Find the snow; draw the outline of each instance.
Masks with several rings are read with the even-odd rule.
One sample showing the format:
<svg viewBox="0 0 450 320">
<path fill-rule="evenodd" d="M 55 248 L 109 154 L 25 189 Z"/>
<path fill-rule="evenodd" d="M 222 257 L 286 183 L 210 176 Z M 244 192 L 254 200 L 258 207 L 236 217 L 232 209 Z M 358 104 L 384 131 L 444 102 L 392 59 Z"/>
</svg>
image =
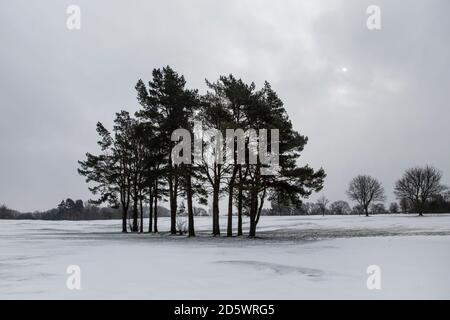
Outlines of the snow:
<svg viewBox="0 0 450 320">
<path fill-rule="evenodd" d="M 209 234 L 212 220 L 208 217 L 196 217 L 197 238 L 193 239 L 178 236 L 139 234 L 120 234 L 121 221 L 12 221 L 0 220 L 0 299 L 390 299 L 450 299 L 450 215 L 429 215 L 422 218 L 412 215 L 382 215 L 373 217 L 339 216 L 262 217 L 258 229 L 259 238 L 252 240 L 245 238 L 212 238 Z M 69 290 L 66 286 L 68 265 L 78 265 L 81 269 L 81 290 Z M 371 264 L 381 268 L 381 290 L 369 290 L 365 284 L 369 275 L 365 272 Z M 168 231 L 169 219 L 160 218 L 160 230 Z M 221 228 L 226 227 L 226 218 L 222 217 Z"/>
</svg>

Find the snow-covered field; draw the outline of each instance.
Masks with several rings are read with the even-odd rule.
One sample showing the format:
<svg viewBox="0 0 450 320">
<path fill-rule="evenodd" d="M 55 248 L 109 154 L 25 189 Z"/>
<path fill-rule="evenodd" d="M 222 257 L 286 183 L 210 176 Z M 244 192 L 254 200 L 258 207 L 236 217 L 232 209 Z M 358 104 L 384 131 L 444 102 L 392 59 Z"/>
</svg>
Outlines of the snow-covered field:
<svg viewBox="0 0 450 320">
<path fill-rule="evenodd" d="M 196 226 L 199 236 L 193 240 L 178 236 L 120 233 L 120 221 L 100 221 L 82 222 L 10 221 L 0 220 L 0 299 L 239 299 L 397 299 L 450 299 L 450 215 L 430 215 L 425 217 L 393 215 L 366 217 L 351 216 L 303 217 L 261 217 L 258 239 L 236 238 L 211 238 L 208 234 L 211 222 L 209 217 L 196 218 Z M 81 290 L 69 290 L 66 285 L 68 265 L 78 265 L 81 269 Z M 381 290 L 369 290 L 366 285 L 367 269 L 371 265 L 378 265 L 381 271 Z M 160 231 L 167 231 L 168 218 L 160 218 Z M 226 224 L 224 218 L 221 222 L 222 229 Z"/>
</svg>

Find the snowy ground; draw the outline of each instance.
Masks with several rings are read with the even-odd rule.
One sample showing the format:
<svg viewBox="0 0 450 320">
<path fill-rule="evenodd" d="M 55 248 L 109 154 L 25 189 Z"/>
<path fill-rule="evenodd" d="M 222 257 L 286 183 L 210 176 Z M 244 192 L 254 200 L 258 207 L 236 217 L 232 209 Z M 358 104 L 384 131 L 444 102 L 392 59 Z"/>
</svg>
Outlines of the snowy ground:
<svg viewBox="0 0 450 320">
<path fill-rule="evenodd" d="M 450 215 L 429 216 L 423 217 L 398 215 L 365 217 L 352 216 L 328 217 L 262 217 L 258 231 L 260 238 L 253 240 L 245 238 L 211 238 L 208 234 L 211 222 L 208 217 L 196 218 L 199 237 L 191 239 L 166 235 L 132 234 L 120 234 L 120 221 L 67 222 L 17 221 L 0 220 L 0 299 L 187 299 L 381 299 L 450 299 Z M 71 291 L 66 288 L 66 267 L 77 264 L 81 269 L 81 291 Z M 366 270 L 369 265 L 378 265 L 381 269 L 381 290 L 368 290 L 366 284 L 368 276 Z M 169 221 L 164 217 L 160 221 L 160 230 L 167 231 Z M 220 225 L 225 227 L 225 218 Z"/>
</svg>

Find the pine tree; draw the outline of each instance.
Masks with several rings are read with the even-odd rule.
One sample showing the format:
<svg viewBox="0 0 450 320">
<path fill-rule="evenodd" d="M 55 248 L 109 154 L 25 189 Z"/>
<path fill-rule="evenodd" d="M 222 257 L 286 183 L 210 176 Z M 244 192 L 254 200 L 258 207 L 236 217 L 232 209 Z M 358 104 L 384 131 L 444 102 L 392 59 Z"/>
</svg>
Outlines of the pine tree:
<svg viewBox="0 0 450 320">
<path fill-rule="evenodd" d="M 188 210 L 190 214 L 189 224 L 190 236 L 194 235 L 192 200 L 193 195 L 192 188 L 192 177 L 191 173 L 193 170 L 190 163 L 185 165 L 190 167 L 183 171 L 181 167 L 173 164 L 172 157 L 172 150 L 176 143 L 171 140 L 172 133 L 177 129 L 181 128 L 189 130 L 191 129 L 190 121 L 193 117 L 194 111 L 198 105 L 197 91 L 186 89 L 186 82 L 183 76 L 178 75 L 173 69 L 168 66 L 161 69 L 154 69 L 152 74 L 153 78 L 149 83 L 147 89 L 142 81 L 139 81 L 136 87 L 138 94 L 138 99 L 143 109 L 137 114 L 142 120 L 152 124 L 156 132 L 156 136 L 155 140 L 158 145 L 159 153 L 167 156 L 159 166 L 159 174 L 164 178 L 168 185 L 169 200 L 171 213 L 171 226 L 170 230 L 172 234 L 176 234 L 176 214 L 178 197 L 180 190 L 184 187 L 181 183 L 185 182 L 188 190 L 191 190 L 187 193 L 188 201 Z"/>
</svg>

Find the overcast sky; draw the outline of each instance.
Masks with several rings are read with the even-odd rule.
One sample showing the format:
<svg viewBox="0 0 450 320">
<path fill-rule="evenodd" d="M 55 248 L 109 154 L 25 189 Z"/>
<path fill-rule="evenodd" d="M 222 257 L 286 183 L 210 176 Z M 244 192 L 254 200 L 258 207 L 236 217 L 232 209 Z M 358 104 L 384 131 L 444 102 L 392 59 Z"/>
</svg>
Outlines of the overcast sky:
<svg viewBox="0 0 450 320">
<path fill-rule="evenodd" d="M 110 127 L 115 112 L 124 108 L 131 111 L 137 110 L 134 87 L 139 77 L 148 82 L 153 68 L 169 65 L 185 76 L 189 87 L 205 90 L 204 79 L 214 80 L 229 73 L 260 86 L 267 79 L 282 99 L 297 130 L 310 138 L 302 161 L 316 168 L 323 167 L 328 175 L 323 193 L 333 201 L 346 198 L 345 191 L 351 178 L 362 172 L 378 178 L 383 184 L 391 202 L 393 184 L 406 168 L 417 165 L 433 164 L 444 172 L 444 182 L 450 185 L 450 107 L 449 103 L 450 87 L 450 4 L 449 0 L 415 1 L 394 0 L 232 1 L 151 1 L 147 0 L 117 1 L 60 1 L 0 0 L 0 202 L 20 210 L 40 210 L 53 207 L 66 197 L 90 199 L 84 178 L 77 175 L 77 160 L 84 159 L 84 153 L 97 151 L 95 125 L 98 120 Z M 371 3 L 381 7 L 382 30 L 368 31 L 366 9 Z M 69 31 L 66 26 L 66 9 L 73 3 L 81 8 L 81 30 Z"/>
</svg>

